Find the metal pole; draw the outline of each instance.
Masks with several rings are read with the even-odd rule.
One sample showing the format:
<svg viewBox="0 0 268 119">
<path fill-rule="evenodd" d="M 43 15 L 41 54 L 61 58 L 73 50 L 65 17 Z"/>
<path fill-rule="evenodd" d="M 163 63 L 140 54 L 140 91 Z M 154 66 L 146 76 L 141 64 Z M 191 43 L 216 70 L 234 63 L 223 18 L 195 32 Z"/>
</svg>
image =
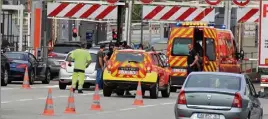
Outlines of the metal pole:
<svg viewBox="0 0 268 119">
<path fill-rule="evenodd" d="M 162 41 L 164 37 L 164 23 L 160 23 L 160 40 Z"/>
<path fill-rule="evenodd" d="M 134 0 L 129 0 L 129 12 L 128 16 L 129 14 L 128 27 L 128 43 L 126 44 L 130 45 L 131 43 L 131 35 L 132 37 L 131 33 L 132 19 L 132 8 Z"/>
<path fill-rule="evenodd" d="M 0 51 L 2 48 L 1 49 L 2 43 L 2 27 L 1 29 L 2 25 L 2 21 L 3 23 L 2 18 L 2 2 L 4 1 L 1 1 L 0 4 Z M 0 92 L 0 102 L 1 100 L 1 90 Z M 0 82 L 0 91 L 1 89 L 1 81 Z M 0 66 L 0 73 L 1 71 L 1 65 Z M 2 63 L 0 59 L 0 64 Z M 0 109 L 1 107 L 1 102 L 0 104 Z M 1 80 L 1 75 L 0 74 L 0 78 Z M 0 58 L 1 60 L 1 56 L 0 54 Z"/>
<path fill-rule="evenodd" d="M 152 25 L 150 21 L 149 23 L 149 42 L 150 44 L 152 40 Z M 153 44 L 151 44 L 151 45 L 152 45 Z"/>
<path fill-rule="evenodd" d="M 231 5 L 232 5 L 230 1 L 231 0 L 228 0 L 228 20 L 227 29 L 231 29 L 231 12 L 232 8 Z"/>
<path fill-rule="evenodd" d="M 19 18 L 20 16 L 20 28 L 19 41 L 19 51 L 22 51 L 23 35 L 23 10 L 24 6 L 22 5 L 20 5 L 20 11 L 19 9 L 20 14 Z"/>
<path fill-rule="evenodd" d="M 229 0 L 225 1 L 224 2 L 224 7 L 225 5 L 224 9 L 225 7 L 224 14 L 224 24 L 228 29 L 228 13 L 229 9 L 228 11 L 229 7 L 228 9 Z"/>
<path fill-rule="evenodd" d="M 143 11 L 142 13 L 143 9 L 143 6 L 141 9 L 142 14 L 141 12 L 141 14 L 142 18 L 141 16 L 141 44 L 143 44 L 143 24 L 144 26 L 143 21 Z"/>
<path fill-rule="evenodd" d="M 238 31 L 238 48 L 240 52 L 241 49 L 241 23 L 238 23 L 239 26 Z"/>
<path fill-rule="evenodd" d="M 125 2 L 125 3 L 127 7 L 126 6 L 125 13 L 125 18 L 124 31 L 124 40 L 127 41 L 128 39 L 128 21 L 129 17 L 128 19 L 129 15 L 127 14 L 129 14 L 128 10 L 129 12 L 129 8 L 128 1 Z"/>
</svg>

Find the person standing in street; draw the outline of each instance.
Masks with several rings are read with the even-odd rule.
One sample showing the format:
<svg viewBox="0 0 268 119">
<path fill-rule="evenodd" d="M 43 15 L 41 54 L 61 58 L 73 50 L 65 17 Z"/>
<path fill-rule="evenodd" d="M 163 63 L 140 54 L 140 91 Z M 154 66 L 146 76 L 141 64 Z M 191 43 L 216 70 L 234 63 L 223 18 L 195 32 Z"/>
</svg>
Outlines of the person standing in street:
<svg viewBox="0 0 268 119">
<path fill-rule="evenodd" d="M 196 71 L 197 67 L 198 60 L 198 56 L 196 52 L 193 48 L 193 45 L 192 44 L 188 44 L 189 54 L 187 58 L 187 66 L 188 64 L 187 72 L 189 75 L 192 71 Z"/>
<path fill-rule="evenodd" d="M 83 93 L 82 89 L 84 84 L 85 76 L 85 70 L 91 63 L 91 56 L 89 52 L 84 48 L 86 48 L 86 44 L 81 44 L 81 48 L 79 49 L 77 49 L 71 52 L 71 54 L 68 60 L 69 60 L 69 64 L 67 65 L 71 66 L 71 65 L 70 61 L 74 60 L 74 69 L 72 77 L 72 84 L 73 90 L 75 93 L 76 86 L 78 80 L 79 85 L 78 86 L 78 93 Z"/>
<path fill-rule="evenodd" d="M 96 64 L 95 68 L 97 71 L 96 82 L 99 86 L 100 89 L 103 89 L 103 86 L 102 73 L 104 69 L 104 59 L 103 61 L 104 57 L 104 51 L 105 45 L 102 45 L 101 44 L 100 49 L 97 54 Z"/>
</svg>

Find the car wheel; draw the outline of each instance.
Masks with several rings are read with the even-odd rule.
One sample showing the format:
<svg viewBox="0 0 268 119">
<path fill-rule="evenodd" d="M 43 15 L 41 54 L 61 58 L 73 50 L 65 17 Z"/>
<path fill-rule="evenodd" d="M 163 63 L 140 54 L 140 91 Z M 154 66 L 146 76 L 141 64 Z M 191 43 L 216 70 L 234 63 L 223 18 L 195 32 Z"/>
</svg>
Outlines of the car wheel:
<svg viewBox="0 0 268 119">
<path fill-rule="evenodd" d="M 170 90 L 171 84 L 169 79 L 166 89 L 161 91 L 162 97 L 169 97 L 170 95 Z"/>
<path fill-rule="evenodd" d="M 159 85 L 158 80 L 156 84 L 155 82 L 155 84 L 150 90 L 150 98 L 153 99 L 157 99 L 158 98 L 159 90 Z"/>
<path fill-rule="evenodd" d="M 108 86 L 104 84 L 103 87 L 103 93 L 104 97 L 110 97 L 112 93 L 112 89 L 108 87 Z"/>
<path fill-rule="evenodd" d="M 35 80 L 35 75 L 33 70 L 32 70 L 29 75 L 30 77 L 29 78 L 30 80 L 29 81 L 30 85 L 33 85 Z"/>
<path fill-rule="evenodd" d="M 120 89 L 116 90 L 116 94 L 119 96 L 124 96 L 125 90 L 118 90 Z"/>
<path fill-rule="evenodd" d="M 48 69 L 46 73 L 45 80 L 42 81 L 43 84 L 49 84 L 51 80 L 51 76 L 52 78 L 50 70 Z"/>
<path fill-rule="evenodd" d="M 9 80 L 8 77 L 8 70 L 7 69 L 3 69 L 3 71 L 1 73 L 1 86 L 7 86 Z"/>
<path fill-rule="evenodd" d="M 65 90 L 67 86 L 66 84 L 62 83 L 59 81 L 59 89 L 61 90 Z"/>
</svg>

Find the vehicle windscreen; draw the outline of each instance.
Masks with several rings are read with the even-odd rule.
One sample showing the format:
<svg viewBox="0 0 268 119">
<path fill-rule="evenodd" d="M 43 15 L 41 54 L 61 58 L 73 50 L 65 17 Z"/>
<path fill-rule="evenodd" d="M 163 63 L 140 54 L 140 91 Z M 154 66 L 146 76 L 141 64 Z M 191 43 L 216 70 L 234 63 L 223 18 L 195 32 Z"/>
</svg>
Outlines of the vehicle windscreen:
<svg viewBox="0 0 268 119">
<path fill-rule="evenodd" d="M 23 54 L 17 53 L 6 53 L 6 55 L 8 59 L 17 60 L 25 60 L 25 56 Z"/>
<path fill-rule="evenodd" d="M 188 38 L 174 38 L 172 48 L 172 55 L 177 56 L 185 56 L 189 54 L 188 44 L 192 44 L 192 39 Z"/>
<path fill-rule="evenodd" d="M 97 54 L 91 53 L 90 52 L 91 58 L 91 62 L 96 62 L 97 56 Z M 67 60 L 70 56 L 70 54 L 69 54 L 66 59 Z M 74 60 L 71 61 L 74 62 Z"/>
<path fill-rule="evenodd" d="M 185 87 L 188 88 L 204 88 L 221 89 L 238 90 L 240 90 L 241 83 L 241 79 L 240 77 L 224 75 L 206 74 L 198 74 L 194 75 L 190 75 L 186 83 Z"/>
<path fill-rule="evenodd" d="M 139 63 L 144 61 L 144 55 L 141 53 L 126 52 L 119 52 L 116 56 L 116 61 L 123 62 L 128 61 L 139 62 Z"/>
<path fill-rule="evenodd" d="M 80 48 L 79 46 L 75 45 L 55 45 L 53 49 L 53 52 L 66 54 L 73 50 Z"/>
</svg>

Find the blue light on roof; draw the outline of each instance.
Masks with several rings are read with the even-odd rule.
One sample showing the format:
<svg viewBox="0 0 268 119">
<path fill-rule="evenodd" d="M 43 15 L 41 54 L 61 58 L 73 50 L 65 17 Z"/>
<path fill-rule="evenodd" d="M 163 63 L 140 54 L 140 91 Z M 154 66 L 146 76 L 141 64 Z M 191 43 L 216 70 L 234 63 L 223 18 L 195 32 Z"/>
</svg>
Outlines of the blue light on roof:
<svg viewBox="0 0 268 119">
<path fill-rule="evenodd" d="M 221 28 L 222 29 L 226 29 L 226 25 L 221 25 L 220 29 Z"/>
<path fill-rule="evenodd" d="M 215 26 L 215 24 L 213 23 L 209 23 L 208 26 Z"/>
<path fill-rule="evenodd" d="M 182 24 L 183 23 L 180 22 L 176 23 L 176 26 L 182 26 Z"/>
</svg>

